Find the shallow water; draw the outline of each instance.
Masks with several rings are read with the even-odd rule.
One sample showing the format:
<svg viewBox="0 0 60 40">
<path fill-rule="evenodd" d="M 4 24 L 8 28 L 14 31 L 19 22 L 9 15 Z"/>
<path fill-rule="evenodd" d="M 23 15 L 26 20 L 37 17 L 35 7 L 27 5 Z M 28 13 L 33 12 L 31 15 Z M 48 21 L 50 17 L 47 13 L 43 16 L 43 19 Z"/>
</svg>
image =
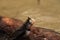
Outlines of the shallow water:
<svg viewBox="0 0 60 40">
<path fill-rule="evenodd" d="M 51 29 L 55 30 L 56 31 L 60 32 L 60 0 L 40 0 L 40 3 L 38 4 L 37 0 L 0 0 L 0 15 L 4 16 L 13 17 L 11 18 L 22 19 L 20 20 L 25 21 L 27 18 L 29 16 L 35 19 L 36 20 L 35 25 L 35 26 L 40 27 Z"/>
</svg>

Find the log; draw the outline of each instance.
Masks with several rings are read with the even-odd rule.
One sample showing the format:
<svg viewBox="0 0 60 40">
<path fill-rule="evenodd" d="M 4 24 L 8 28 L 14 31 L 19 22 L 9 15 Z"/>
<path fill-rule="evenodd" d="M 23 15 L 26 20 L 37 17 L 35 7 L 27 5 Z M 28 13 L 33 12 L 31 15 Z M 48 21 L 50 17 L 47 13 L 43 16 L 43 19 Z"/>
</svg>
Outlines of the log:
<svg viewBox="0 0 60 40">
<path fill-rule="evenodd" d="M 60 40 L 60 33 L 56 32 L 53 30 L 44 28 L 38 27 L 31 27 L 31 29 L 29 37 L 31 40 Z"/>
<path fill-rule="evenodd" d="M 16 19 L 7 17 L 1 16 L 0 17 L 0 30 L 2 30 L 6 32 L 8 34 L 12 34 L 13 33 L 21 27 L 23 23 L 23 21 Z"/>
</svg>

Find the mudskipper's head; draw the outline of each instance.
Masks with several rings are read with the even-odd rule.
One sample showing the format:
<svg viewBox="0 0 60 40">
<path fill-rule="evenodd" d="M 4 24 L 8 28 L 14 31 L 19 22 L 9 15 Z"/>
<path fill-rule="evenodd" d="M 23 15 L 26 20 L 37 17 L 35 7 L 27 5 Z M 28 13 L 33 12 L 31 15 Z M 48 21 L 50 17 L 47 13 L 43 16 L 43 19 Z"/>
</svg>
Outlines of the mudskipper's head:
<svg viewBox="0 0 60 40">
<path fill-rule="evenodd" d="M 31 28 L 35 22 L 36 21 L 32 18 L 28 17 L 27 21 L 26 22 L 26 26 L 27 30 L 26 31 L 26 35 L 29 35 L 30 33 L 30 29 L 31 31 L 30 27 Z"/>
</svg>

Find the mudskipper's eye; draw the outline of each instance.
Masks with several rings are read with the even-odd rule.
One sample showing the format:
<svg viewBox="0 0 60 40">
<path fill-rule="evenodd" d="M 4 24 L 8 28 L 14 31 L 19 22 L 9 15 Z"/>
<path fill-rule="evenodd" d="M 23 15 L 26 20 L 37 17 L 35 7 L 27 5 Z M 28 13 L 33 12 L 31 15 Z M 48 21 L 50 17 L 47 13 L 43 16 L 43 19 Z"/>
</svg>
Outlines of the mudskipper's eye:
<svg viewBox="0 0 60 40">
<path fill-rule="evenodd" d="M 30 23 L 33 24 L 35 23 L 35 19 L 31 18 Z"/>
</svg>

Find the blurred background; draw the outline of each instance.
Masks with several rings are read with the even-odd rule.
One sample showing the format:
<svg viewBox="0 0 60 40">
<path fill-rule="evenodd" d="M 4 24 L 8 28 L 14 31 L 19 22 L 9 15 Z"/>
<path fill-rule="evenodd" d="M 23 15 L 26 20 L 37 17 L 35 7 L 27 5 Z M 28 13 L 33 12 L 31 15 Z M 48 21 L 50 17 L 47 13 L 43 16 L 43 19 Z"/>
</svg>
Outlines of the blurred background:
<svg viewBox="0 0 60 40">
<path fill-rule="evenodd" d="M 36 20 L 35 25 L 37 27 L 47 28 L 50 29 L 54 30 L 58 32 L 60 32 L 60 0 L 0 0 L 0 16 L 5 16 L 18 19 L 24 21 L 26 20 L 28 16 L 29 16 L 35 19 Z"/>
</svg>

